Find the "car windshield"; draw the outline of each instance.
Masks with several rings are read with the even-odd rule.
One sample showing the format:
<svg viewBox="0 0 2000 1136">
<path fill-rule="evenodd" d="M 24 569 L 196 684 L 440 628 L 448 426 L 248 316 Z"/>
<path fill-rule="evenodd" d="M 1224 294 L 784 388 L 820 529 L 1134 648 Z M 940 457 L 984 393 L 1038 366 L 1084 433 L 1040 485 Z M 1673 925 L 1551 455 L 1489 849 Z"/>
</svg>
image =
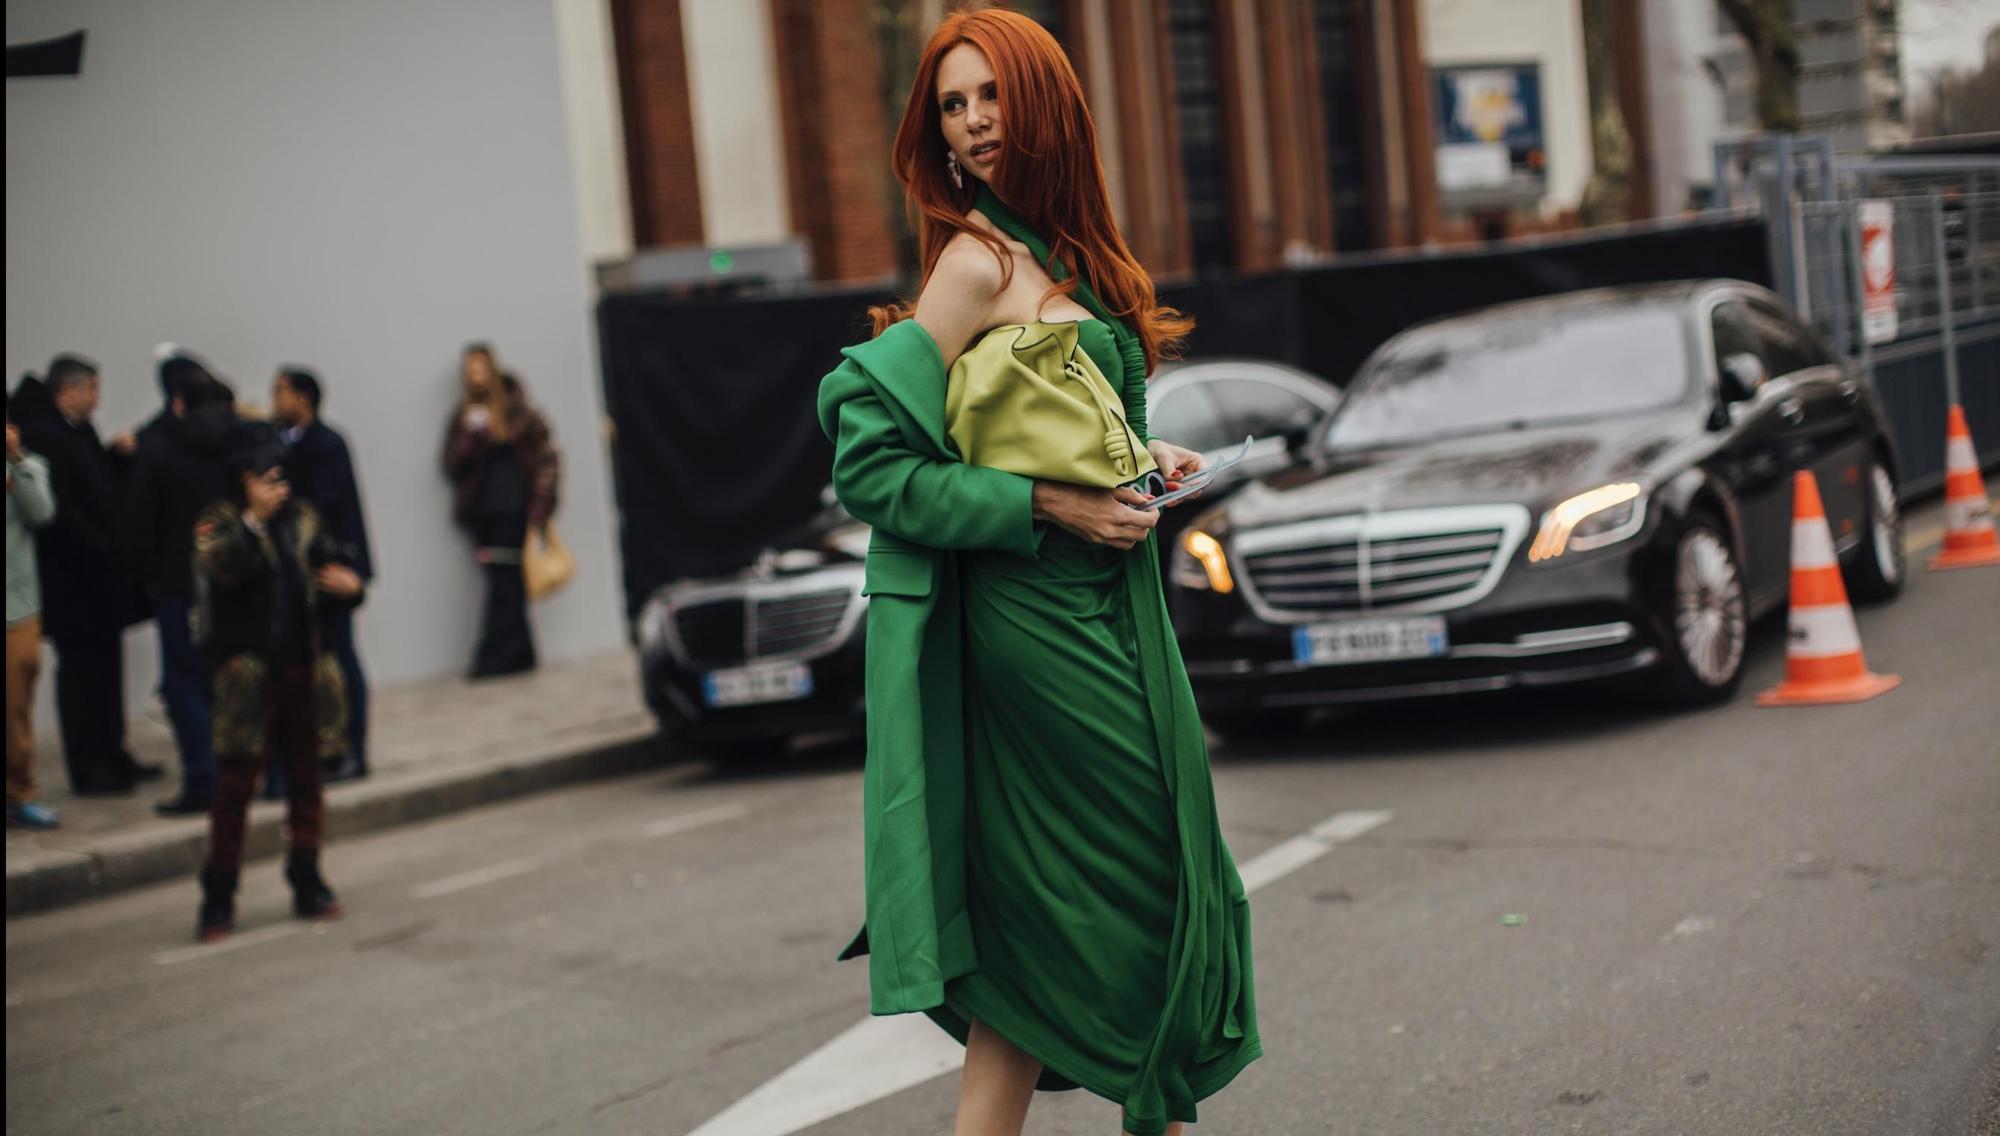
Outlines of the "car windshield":
<svg viewBox="0 0 2000 1136">
<path fill-rule="evenodd" d="M 1335 449 L 1353 449 L 1413 443 L 1438 437 L 1525 428 L 1553 421 L 1616 415 L 1668 405 L 1684 397 L 1690 380 L 1682 318 L 1675 309 L 1651 306 L 1591 307 L 1540 315 L 1456 321 L 1414 331 L 1384 347 L 1364 368 L 1329 427 L 1326 444 Z"/>
</svg>

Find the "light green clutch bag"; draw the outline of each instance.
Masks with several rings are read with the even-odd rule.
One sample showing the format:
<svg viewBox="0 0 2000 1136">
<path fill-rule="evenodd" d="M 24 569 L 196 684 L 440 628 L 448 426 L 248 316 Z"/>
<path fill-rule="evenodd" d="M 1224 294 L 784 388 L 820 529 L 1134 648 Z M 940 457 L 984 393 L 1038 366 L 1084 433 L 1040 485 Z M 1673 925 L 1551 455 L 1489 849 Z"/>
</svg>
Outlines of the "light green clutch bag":
<svg viewBox="0 0 2000 1136">
<path fill-rule="evenodd" d="M 947 433 L 965 462 L 1037 478 L 1102 488 L 1125 485 L 1158 468 L 1137 433 L 1128 426 L 1119 395 L 1079 343 L 1076 323 L 1036 323 L 996 327 L 958 358 L 949 372 L 945 411 Z"/>
</svg>

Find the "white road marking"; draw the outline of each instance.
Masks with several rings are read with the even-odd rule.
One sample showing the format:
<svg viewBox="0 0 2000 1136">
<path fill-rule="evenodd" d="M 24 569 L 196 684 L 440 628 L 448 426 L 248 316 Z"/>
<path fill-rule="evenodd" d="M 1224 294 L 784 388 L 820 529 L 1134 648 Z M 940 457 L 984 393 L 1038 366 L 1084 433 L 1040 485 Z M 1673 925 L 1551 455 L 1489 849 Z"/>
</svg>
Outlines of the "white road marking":
<svg viewBox="0 0 2000 1136">
<path fill-rule="evenodd" d="M 216 943 L 200 944 L 162 952 L 154 957 L 154 964 L 162 966 L 175 965 L 238 950 L 289 937 L 300 932 L 306 924 L 294 922 L 274 925 L 235 935 Z"/>
<path fill-rule="evenodd" d="M 665 837 L 740 818 L 748 813 L 747 807 L 741 804 L 731 804 L 666 818 L 647 825 L 641 831 L 641 836 L 647 838 Z"/>
<path fill-rule="evenodd" d="M 785 1136 L 962 1068 L 964 1048 L 920 1013 L 864 1019 L 689 1133 L 693 1136 Z M 1315 861 L 1336 847 L 1386 823 L 1393 815 L 1387 810 L 1339 812 L 1298 836 L 1283 842 L 1238 867 L 1247 891 L 1254 892 Z"/>
<path fill-rule="evenodd" d="M 866 1018 L 693 1131 L 689 1136 L 784 1136 L 961 1068 L 965 1049 L 922 1014 Z"/>
<path fill-rule="evenodd" d="M 1387 822 L 1391 816 L 1390 811 L 1346 811 L 1336 814 L 1304 833 L 1268 850 L 1239 867 L 1246 890 L 1253 892 L 1309 864 L 1331 851 L 1334 846 L 1354 839 Z"/>
<path fill-rule="evenodd" d="M 536 856 L 503 862 L 440 879 L 412 888 L 409 894 L 414 899 L 430 899 L 529 873 L 541 867 L 543 862 Z"/>
<path fill-rule="evenodd" d="M 1713 917 L 1692 914 L 1685 917 L 1676 924 L 1669 934 L 1668 939 L 1688 938 L 1714 929 L 1718 922 Z"/>
</svg>

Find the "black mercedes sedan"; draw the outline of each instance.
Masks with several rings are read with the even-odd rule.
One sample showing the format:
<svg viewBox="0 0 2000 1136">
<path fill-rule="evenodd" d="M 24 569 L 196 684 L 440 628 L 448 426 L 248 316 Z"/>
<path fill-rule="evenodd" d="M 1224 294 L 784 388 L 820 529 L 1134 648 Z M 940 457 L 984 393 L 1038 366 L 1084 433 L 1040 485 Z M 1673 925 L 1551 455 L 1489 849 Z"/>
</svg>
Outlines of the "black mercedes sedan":
<svg viewBox="0 0 2000 1136">
<path fill-rule="evenodd" d="M 1894 449 L 1872 380 L 1844 364 L 1777 296 L 1745 282 L 1701 281 L 1581 292 L 1503 305 L 1420 325 L 1391 338 L 1362 365 L 1339 408 L 1284 469 L 1260 478 L 1204 512 L 1178 537 L 1169 573 L 1176 630 L 1204 718 L 1223 732 L 1254 732 L 1293 722 L 1312 706 L 1637 676 L 1644 688 L 1686 705 L 1725 699 L 1738 687 L 1750 623 L 1783 604 L 1788 591 L 1793 472 L 1815 471 L 1851 594 L 1859 601 L 1893 596 L 1905 578 Z"/>
</svg>

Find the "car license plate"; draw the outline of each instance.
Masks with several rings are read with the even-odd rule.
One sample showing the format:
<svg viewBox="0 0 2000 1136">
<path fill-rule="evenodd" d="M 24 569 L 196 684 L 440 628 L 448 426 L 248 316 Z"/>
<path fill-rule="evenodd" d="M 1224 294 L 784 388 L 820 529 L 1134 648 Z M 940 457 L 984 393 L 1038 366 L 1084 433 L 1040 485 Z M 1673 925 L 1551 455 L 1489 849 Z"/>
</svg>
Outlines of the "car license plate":
<svg viewBox="0 0 2000 1136">
<path fill-rule="evenodd" d="M 1446 622 L 1442 615 L 1389 619 L 1363 619 L 1303 625 L 1294 629 L 1294 653 L 1297 663 L 1309 665 L 1330 665 L 1443 656 L 1448 650 Z"/>
<path fill-rule="evenodd" d="M 813 689 L 812 673 L 806 663 L 767 663 L 710 672 L 703 679 L 705 703 L 712 708 L 793 700 L 809 696 Z"/>
</svg>

